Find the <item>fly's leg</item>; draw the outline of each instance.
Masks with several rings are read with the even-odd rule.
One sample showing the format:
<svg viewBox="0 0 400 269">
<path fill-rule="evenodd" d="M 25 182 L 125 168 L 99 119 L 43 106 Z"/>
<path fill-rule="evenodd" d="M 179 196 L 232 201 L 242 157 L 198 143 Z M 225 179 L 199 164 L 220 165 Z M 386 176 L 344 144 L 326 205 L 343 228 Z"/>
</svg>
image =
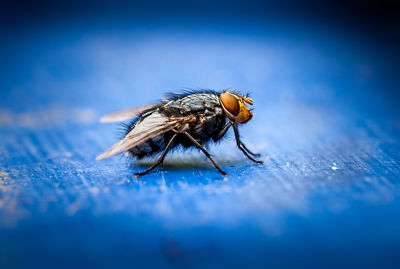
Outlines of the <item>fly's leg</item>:
<svg viewBox="0 0 400 269">
<path fill-rule="evenodd" d="M 248 154 L 250 153 L 251 155 L 252 153 L 246 151 L 247 148 L 246 148 L 240 140 L 239 134 L 238 130 L 237 125 L 233 125 L 236 141 L 238 147 L 244 154 L 247 157 L 254 162 L 258 164 L 263 164 L 263 162 L 261 161 L 256 160 Z"/>
<path fill-rule="evenodd" d="M 218 171 L 224 176 L 228 175 L 223 171 L 220 168 L 216 163 L 208 152 L 202 146 L 198 141 L 191 136 L 188 132 L 184 131 L 183 133 L 194 143 L 196 147 L 200 149 L 210 160 Z"/>
<path fill-rule="evenodd" d="M 216 141 L 222 138 L 226 133 L 230 127 L 231 126 L 235 124 L 232 122 L 228 122 L 230 123 L 226 124 L 217 136 L 213 137 L 213 140 Z M 243 149 L 247 151 L 247 153 L 255 157 L 261 157 L 261 154 L 255 153 L 254 153 L 250 150 L 247 147 L 244 143 L 239 140 L 241 145 L 242 145 Z"/>
<path fill-rule="evenodd" d="M 257 153 L 254 153 L 248 149 L 244 143 L 240 141 L 241 144 L 246 151 L 251 155 L 255 157 L 261 157 L 261 154 Z"/>
<path fill-rule="evenodd" d="M 136 173 L 135 172 L 134 177 L 139 177 L 148 173 L 161 164 L 163 164 L 162 163 L 168 152 L 173 141 L 177 135 L 178 134 L 174 134 L 172 138 L 171 138 L 166 146 L 166 147 L 161 155 L 158 160 L 145 171 L 140 173 Z"/>
<path fill-rule="evenodd" d="M 217 136 L 213 137 L 213 140 L 216 141 L 222 138 L 226 133 L 230 127 L 231 126 L 235 125 L 234 124 L 233 122 L 228 122 L 230 123 L 226 124 Z M 261 154 L 255 153 L 254 153 L 250 150 L 247 147 L 244 143 L 239 140 L 240 143 L 244 149 L 245 151 L 246 149 L 247 153 L 255 157 L 261 157 Z"/>
<path fill-rule="evenodd" d="M 220 132 L 221 133 L 219 133 L 214 137 L 213 138 L 214 141 L 217 141 L 223 137 L 226 133 L 232 124 L 232 122 L 230 122 L 226 124 Z"/>
</svg>

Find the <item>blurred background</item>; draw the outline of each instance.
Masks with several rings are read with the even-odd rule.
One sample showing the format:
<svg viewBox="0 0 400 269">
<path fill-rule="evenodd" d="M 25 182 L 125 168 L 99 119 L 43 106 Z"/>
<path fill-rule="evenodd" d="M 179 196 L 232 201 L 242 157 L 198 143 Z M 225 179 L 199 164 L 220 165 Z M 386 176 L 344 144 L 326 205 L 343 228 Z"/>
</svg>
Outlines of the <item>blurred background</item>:
<svg viewBox="0 0 400 269">
<path fill-rule="evenodd" d="M 0 268 L 135 267 L 197 268 L 246 267 L 256 268 L 321 267 L 328 268 L 347 267 L 398 268 L 400 243 L 400 75 L 400 7 L 391 1 L 135 1 L 3 1 L 0 10 Z M 176 151 L 167 157 L 164 166 L 147 176 L 137 179 L 131 175 L 147 168 L 153 159 L 137 162 L 118 157 L 96 163 L 95 157 L 117 141 L 121 135 L 121 124 L 99 124 L 99 117 L 117 110 L 155 102 L 167 92 L 177 92 L 187 89 L 222 89 L 233 88 L 250 94 L 254 101 L 254 118 L 240 128 L 242 139 L 254 151 L 262 153 L 263 167 L 251 163 L 236 148 L 231 130 L 221 144 L 207 146 L 228 177 L 222 178 L 203 155 L 196 151 Z"/>
</svg>

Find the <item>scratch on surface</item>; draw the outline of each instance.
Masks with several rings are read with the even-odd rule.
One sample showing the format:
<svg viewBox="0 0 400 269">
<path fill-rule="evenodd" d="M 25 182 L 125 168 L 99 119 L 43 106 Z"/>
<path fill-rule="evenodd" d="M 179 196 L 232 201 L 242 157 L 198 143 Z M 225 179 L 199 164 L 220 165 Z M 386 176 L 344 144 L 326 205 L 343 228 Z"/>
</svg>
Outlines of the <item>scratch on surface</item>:
<svg viewBox="0 0 400 269">
<path fill-rule="evenodd" d="M 80 124 L 84 125 L 89 124 L 96 122 L 98 117 L 95 111 L 91 109 L 87 108 L 69 108 L 61 107 L 57 105 L 52 105 L 42 110 L 29 112 L 25 113 L 15 113 L 10 110 L 6 109 L 0 109 L 0 127 L 16 126 L 23 127 L 28 127 L 64 125 L 68 123 Z"/>
</svg>

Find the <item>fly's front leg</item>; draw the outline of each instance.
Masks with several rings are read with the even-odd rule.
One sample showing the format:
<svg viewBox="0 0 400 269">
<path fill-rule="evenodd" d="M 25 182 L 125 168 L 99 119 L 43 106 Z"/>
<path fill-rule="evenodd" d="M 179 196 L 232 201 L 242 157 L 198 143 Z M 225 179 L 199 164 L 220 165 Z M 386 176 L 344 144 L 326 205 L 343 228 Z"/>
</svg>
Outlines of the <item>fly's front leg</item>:
<svg viewBox="0 0 400 269">
<path fill-rule="evenodd" d="M 232 125 L 234 125 L 234 123 L 233 122 L 229 122 L 229 123 L 225 125 L 218 135 L 214 137 L 213 138 L 214 141 L 217 141 L 223 137 Z M 261 154 L 255 153 L 254 153 L 248 149 L 244 143 L 240 141 L 240 143 L 247 152 L 248 153 L 253 156 L 256 157 L 261 157 Z"/>
<path fill-rule="evenodd" d="M 244 154 L 247 157 L 254 162 L 259 164 L 263 164 L 263 162 L 261 161 L 256 160 L 248 154 L 255 155 L 257 155 L 250 152 L 249 150 L 249 153 L 247 149 L 244 145 L 240 140 L 239 134 L 238 130 L 237 125 L 233 125 L 235 136 L 236 142 L 238 147 Z"/>
<path fill-rule="evenodd" d="M 238 126 L 234 127 L 235 131 L 235 138 L 236 136 L 236 131 L 237 133 L 237 140 L 239 140 L 239 142 L 243 148 L 243 149 L 247 151 L 247 153 L 255 157 L 261 157 L 261 154 L 257 153 L 253 153 L 252 151 L 248 149 L 246 145 L 241 141 L 240 142 L 239 136 L 238 129 L 237 131 L 237 127 Z M 234 125 L 234 123 L 230 122 L 231 125 Z"/>
<path fill-rule="evenodd" d="M 213 138 L 214 141 L 217 141 L 223 137 L 226 133 L 232 124 L 232 122 L 230 122 L 226 124 L 220 132 L 221 133 L 219 133 L 214 137 Z"/>
<path fill-rule="evenodd" d="M 248 149 L 244 143 L 240 141 L 241 144 L 246 151 L 251 155 L 255 157 L 261 157 L 261 154 L 257 153 L 254 153 Z"/>
<path fill-rule="evenodd" d="M 166 146 L 166 147 L 161 155 L 158 160 L 145 171 L 140 173 L 136 173 L 135 172 L 134 177 L 138 178 L 137 177 L 144 175 L 148 173 L 161 164 L 165 158 L 173 142 L 177 135 L 177 133 L 175 133 Z"/>
</svg>

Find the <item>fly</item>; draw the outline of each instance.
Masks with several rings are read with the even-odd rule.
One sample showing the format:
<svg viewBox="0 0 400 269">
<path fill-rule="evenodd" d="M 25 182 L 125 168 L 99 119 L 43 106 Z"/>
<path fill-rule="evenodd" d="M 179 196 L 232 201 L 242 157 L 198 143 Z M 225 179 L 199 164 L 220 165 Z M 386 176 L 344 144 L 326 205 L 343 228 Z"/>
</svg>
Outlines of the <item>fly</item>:
<svg viewBox="0 0 400 269">
<path fill-rule="evenodd" d="M 226 174 L 213 159 L 210 154 L 203 146 L 210 140 L 215 142 L 221 139 L 232 125 L 234 131 L 237 147 L 252 161 L 258 164 L 264 163 L 253 158 L 262 155 L 251 152 L 240 139 L 238 125 L 248 122 L 254 116 L 246 104 L 253 105 L 253 100 L 248 97 L 228 91 L 217 92 L 213 91 L 197 91 L 181 94 L 172 94 L 160 103 L 146 106 L 131 108 L 114 113 L 101 118 L 102 122 L 122 121 L 134 118 L 128 126 L 125 137 L 95 159 L 102 160 L 124 152 L 128 152 L 138 159 L 162 152 L 157 161 L 144 172 L 134 174 L 135 177 L 145 175 L 161 164 L 169 151 L 180 144 L 183 148 L 195 147 L 202 151 L 220 173 L 225 176 Z"/>
</svg>

